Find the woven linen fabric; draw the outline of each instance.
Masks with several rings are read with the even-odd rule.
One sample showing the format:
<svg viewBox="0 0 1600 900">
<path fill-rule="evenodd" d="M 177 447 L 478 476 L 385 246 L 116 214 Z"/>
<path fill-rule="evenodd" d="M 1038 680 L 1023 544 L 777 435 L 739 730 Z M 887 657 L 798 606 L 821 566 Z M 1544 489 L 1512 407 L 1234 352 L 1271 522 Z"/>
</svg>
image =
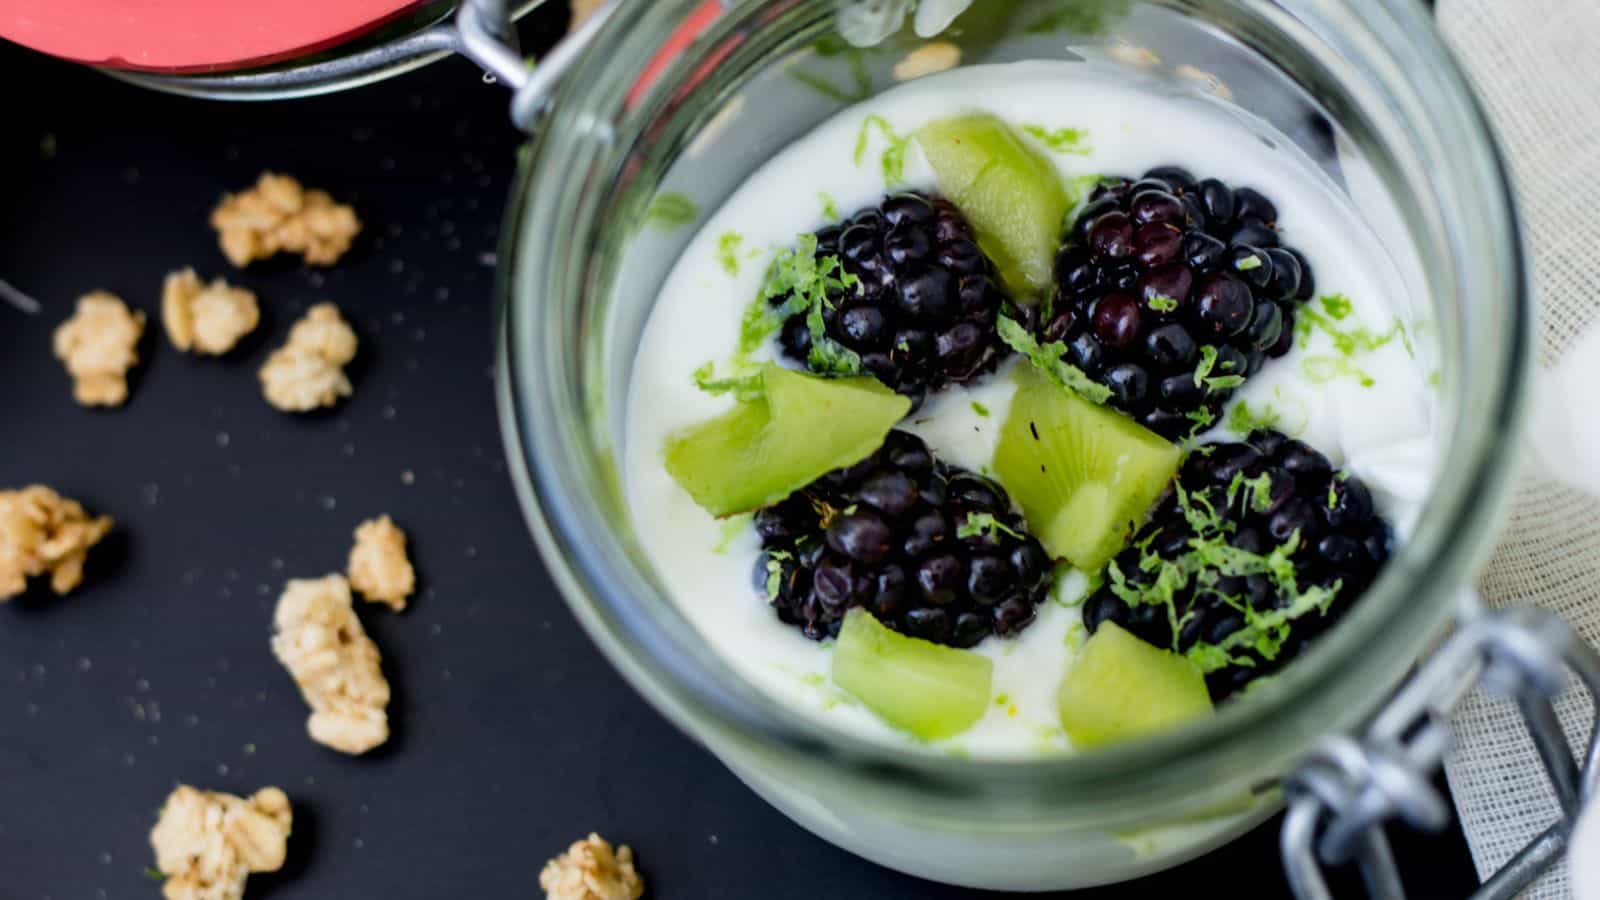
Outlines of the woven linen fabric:
<svg viewBox="0 0 1600 900">
<path fill-rule="evenodd" d="M 1438 25 L 1466 70 L 1497 129 L 1513 175 L 1531 254 L 1542 314 L 1536 338 L 1539 365 L 1550 369 L 1600 315 L 1600 212 L 1594 204 L 1592 186 L 1600 182 L 1600 4 L 1592 0 L 1438 0 Z M 1600 645 L 1600 501 L 1530 470 L 1521 477 L 1501 542 L 1479 580 L 1483 597 L 1490 606 L 1537 604 L 1563 615 L 1590 643 Z M 1445 768 L 1480 876 L 1489 875 L 1557 818 L 1556 800 L 1513 704 L 1475 692 L 1456 716 L 1457 748 Z M 1576 748 L 1592 724 L 1587 696 L 1573 688 L 1556 703 L 1560 718 Z M 1524 894 L 1536 899 L 1570 896 L 1564 863 Z M 1570 414 L 1595 416 L 1600 403 Z"/>
</svg>

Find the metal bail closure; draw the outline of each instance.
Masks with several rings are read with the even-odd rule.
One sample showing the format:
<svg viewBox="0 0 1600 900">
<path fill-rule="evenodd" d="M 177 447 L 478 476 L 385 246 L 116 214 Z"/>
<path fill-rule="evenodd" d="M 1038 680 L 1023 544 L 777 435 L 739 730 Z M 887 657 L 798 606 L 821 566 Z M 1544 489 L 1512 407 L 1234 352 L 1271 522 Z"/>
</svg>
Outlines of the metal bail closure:
<svg viewBox="0 0 1600 900">
<path fill-rule="evenodd" d="M 505 0 L 465 0 L 457 14 L 456 25 L 460 38 L 460 52 L 483 68 L 487 74 L 513 91 L 511 118 L 518 128 L 531 132 L 541 120 L 560 81 L 618 7 L 622 0 L 610 0 L 594 11 L 571 33 L 561 40 L 549 54 L 536 62 L 526 59 L 518 52 L 514 27 Z"/>
<path fill-rule="evenodd" d="M 1383 827 L 1391 819 L 1436 832 L 1449 822 L 1449 806 L 1430 781 L 1451 746 L 1448 714 L 1475 685 L 1516 701 L 1560 804 L 1561 817 L 1499 870 L 1472 896 L 1477 900 L 1509 900 L 1534 882 L 1561 857 L 1580 809 L 1596 796 L 1600 775 L 1600 715 L 1590 735 L 1582 765 L 1572 757 L 1552 704 L 1572 672 L 1589 694 L 1590 702 L 1600 708 L 1600 656 L 1555 614 L 1532 607 L 1488 614 L 1465 623 L 1410 679 L 1371 723 L 1361 740 L 1342 735 L 1328 738 L 1287 782 L 1288 811 L 1281 836 L 1281 851 L 1291 886 L 1300 900 L 1332 900 L 1321 866 L 1357 861 L 1370 895 L 1387 900 L 1406 896 Z"/>
<path fill-rule="evenodd" d="M 512 89 L 511 120 L 522 130 L 532 132 L 542 120 L 560 83 L 625 0 L 609 0 L 588 15 L 579 26 L 559 42 L 547 56 L 536 61 L 525 60 L 517 51 L 505 0 L 464 0 L 456 20 L 460 52 L 478 64 L 489 74 Z M 639 92 L 660 75 L 662 70 L 712 24 L 724 9 L 735 4 L 738 0 L 706 0 L 665 43 L 657 57 L 651 60 L 633 91 Z"/>
</svg>

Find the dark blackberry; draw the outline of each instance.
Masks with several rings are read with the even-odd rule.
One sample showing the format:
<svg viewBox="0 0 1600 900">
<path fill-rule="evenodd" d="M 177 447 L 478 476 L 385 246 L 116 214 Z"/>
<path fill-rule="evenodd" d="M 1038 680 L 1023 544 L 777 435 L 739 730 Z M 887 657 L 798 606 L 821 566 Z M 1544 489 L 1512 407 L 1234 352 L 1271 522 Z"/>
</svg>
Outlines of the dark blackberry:
<svg viewBox="0 0 1600 900">
<path fill-rule="evenodd" d="M 1114 621 L 1149 643 L 1186 654 L 1206 670 L 1209 692 L 1219 701 L 1263 675 L 1276 671 L 1347 611 L 1372 582 L 1390 555 L 1392 530 L 1375 510 L 1369 490 L 1358 478 L 1333 468 L 1325 456 L 1307 445 L 1277 432 L 1262 430 L 1242 442 L 1206 445 L 1191 453 L 1180 472 L 1175 492 L 1160 504 L 1151 520 L 1107 569 L 1105 582 L 1084 603 L 1083 618 L 1091 633 L 1106 621 Z"/>
<path fill-rule="evenodd" d="M 821 316 L 824 336 L 859 359 L 859 367 L 914 400 L 949 383 L 963 384 L 993 370 L 1008 350 L 998 339 L 994 323 L 1006 299 L 994 279 L 993 263 L 979 250 L 973 229 L 950 202 L 941 197 L 911 192 L 888 195 L 880 205 L 862 210 L 843 222 L 815 232 L 817 258 L 837 257 L 844 273 L 859 281 L 855 288 L 830 288 Z M 816 371 L 839 373 L 838 355 L 814 353 L 815 337 L 804 310 L 791 313 L 779 335 L 784 354 Z M 793 303 L 793 293 L 780 293 L 768 299 L 775 308 Z"/>
<path fill-rule="evenodd" d="M 921 439 L 905 431 L 891 431 L 883 447 L 863 463 L 829 473 L 778 504 L 756 513 L 755 525 L 764 547 L 754 573 L 757 590 L 771 602 L 780 619 L 816 641 L 837 635 L 847 610 L 864 606 L 882 623 L 904 634 L 958 647 L 970 647 L 988 635 L 1013 636 L 1028 625 L 1051 586 L 1052 568 L 1039 542 L 1030 536 L 1005 491 L 990 480 L 935 460 Z"/>
<path fill-rule="evenodd" d="M 1065 341 L 1067 360 L 1113 390 L 1110 402 L 1164 437 L 1175 440 L 1191 436 L 1214 422 L 1238 383 L 1290 349 L 1295 305 L 1312 295 L 1313 276 L 1303 254 L 1279 244 L 1276 206 L 1261 193 L 1248 187 L 1233 189 L 1217 179 L 1197 180 L 1181 167 L 1153 168 L 1140 179 L 1108 178 L 1092 192 L 1056 261 L 1056 289 L 1049 312 L 1036 325 L 1043 342 Z"/>
</svg>

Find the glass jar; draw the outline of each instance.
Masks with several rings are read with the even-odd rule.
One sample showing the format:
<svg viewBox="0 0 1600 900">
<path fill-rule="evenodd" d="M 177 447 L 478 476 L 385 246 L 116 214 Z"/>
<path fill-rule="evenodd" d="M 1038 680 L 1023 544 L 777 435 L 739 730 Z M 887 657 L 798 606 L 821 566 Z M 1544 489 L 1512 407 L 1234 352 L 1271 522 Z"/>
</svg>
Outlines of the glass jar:
<svg viewBox="0 0 1600 900">
<path fill-rule="evenodd" d="M 796 822 L 842 847 L 896 869 L 945 882 L 1000 889 L 1063 889 L 1125 879 L 1180 862 L 1240 834 L 1278 807 L 1277 781 L 1320 735 L 1354 730 L 1389 693 L 1466 596 L 1474 564 L 1487 549 L 1507 486 L 1528 365 L 1531 299 L 1504 166 L 1483 116 L 1420 4 L 1374 0 L 981 0 L 943 39 L 962 45 L 965 64 L 1045 57 L 1128 69 L 1128 77 L 1155 78 L 1273 126 L 1344 190 L 1380 236 L 1426 319 L 1440 375 L 1439 474 L 1411 536 L 1350 615 L 1284 672 L 1199 725 L 1108 750 L 1029 760 L 960 759 L 893 749 L 834 733 L 771 702 L 710 651 L 654 575 L 625 502 L 619 472 L 626 395 L 639 338 L 657 291 L 690 236 L 639 227 L 657 192 L 680 189 L 711 210 L 777 151 L 850 103 L 893 84 L 889 70 L 917 42 L 904 32 L 875 48 L 855 49 L 839 37 L 834 0 L 752 0 L 720 9 L 701 0 L 623 2 L 566 77 L 524 161 L 512 199 L 498 285 L 503 305 L 499 395 L 517 489 L 543 553 L 574 612 L 609 658 L 647 699 Z"/>
</svg>

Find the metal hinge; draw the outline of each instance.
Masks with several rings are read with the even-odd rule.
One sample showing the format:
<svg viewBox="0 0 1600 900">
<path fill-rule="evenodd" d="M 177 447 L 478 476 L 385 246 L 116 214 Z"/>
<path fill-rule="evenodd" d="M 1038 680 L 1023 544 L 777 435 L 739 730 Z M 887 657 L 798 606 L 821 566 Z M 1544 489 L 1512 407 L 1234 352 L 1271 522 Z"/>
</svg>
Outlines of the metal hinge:
<svg viewBox="0 0 1600 900">
<path fill-rule="evenodd" d="M 1551 703 L 1574 673 L 1594 704 L 1600 700 L 1600 656 L 1557 616 L 1541 609 L 1523 608 L 1481 615 L 1466 622 L 1407 682 L 1358 739 L 1342 735 L 1327 738 L 1286 784 L 1288 810 L 1281 837 L 1283 861 L 1294 893 L 1302 900 L 1332 900 L 1322 866 L 1357 862 L 1372 897 L 1397 900 L 1406 896 L 1383 826 L 1397 820 L 1415 828 L 1438 831 L 1450 821 L 1450 806 L 1431 781 L 1452 745 L 1448 716 L 1465 695 L 1477 686 L 1516 702 L 1560 805 L 1560 818 L 1502 867 L 1473 895 L 1475 900 L 1508 900 L 1533 883 L 1562 856 L 1579 811 L 1594 796 L 1600 777 L 1600 716 L 1590 733 L 1582 764 L 1574 758 Z"/>
</svg>

